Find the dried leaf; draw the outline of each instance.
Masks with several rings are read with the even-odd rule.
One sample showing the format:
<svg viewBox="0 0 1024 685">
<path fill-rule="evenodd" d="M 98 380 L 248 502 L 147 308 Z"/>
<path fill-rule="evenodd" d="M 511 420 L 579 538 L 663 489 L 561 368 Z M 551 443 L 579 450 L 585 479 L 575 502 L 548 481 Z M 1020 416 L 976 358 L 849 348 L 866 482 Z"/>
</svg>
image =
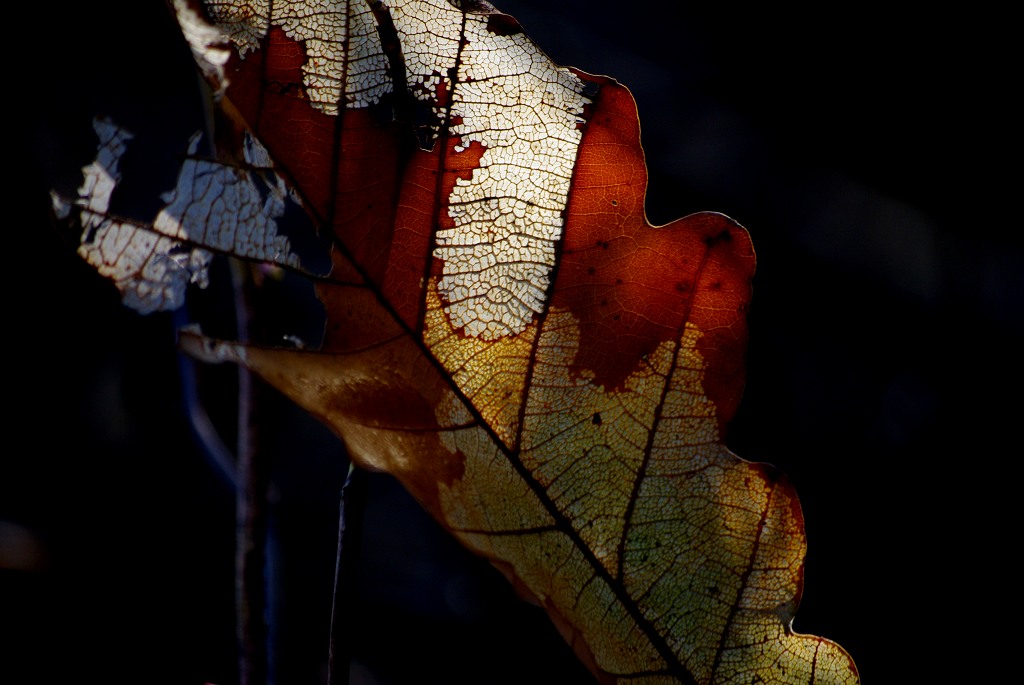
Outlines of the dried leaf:
<svg viewBox="0 0 1024 685">
<path fill-rule="evenodd" d="M 174 4 L 197 59 L 219 97 L 218 162 L 208 161 L 211 177 L 232 173 L 233 181 L 196 194 L 175 239 L 301 270 L 286 244 L 277 242 L 273 198 L 285 199 L 287 182 L 333 247 L 331 274 L 315 282 L 328 316 L 323 345 L 317 351 L 272 349 L 210 340 L 195 332 L 182 333 L 184 349 L 209 361 L 231 361 L 250 367 L 337 431 L 360 466 L 391 472 L 463 544 L 492 561 L 525 596 L 541 604 L 594 676 L 607 683 L 859 683 L 851 657 L 831 641 L 792 633 L 791 622 L 801 593 L 805 542 L 799 502 L 787 479 L 771 466 L 740 460 L 721 441 L 739 400 L 754 254 L 746 230 L 722 215 L 704 213 L 652 228 L 643 212 L 647 178 L 633 97 L 614 80 L 556 67 L 513 20 L 482 2 L 415 1 L 320 3 L 207 2 L 202 11 Z M 246 254 L 250 240 L 224 240 L 219 218 L 236 215 L 239 207 L 264 218 L 257 235 L 275 250 Z M 270 163 L 265 188 L 254 195 L 234 190 Z"/>
</svg>

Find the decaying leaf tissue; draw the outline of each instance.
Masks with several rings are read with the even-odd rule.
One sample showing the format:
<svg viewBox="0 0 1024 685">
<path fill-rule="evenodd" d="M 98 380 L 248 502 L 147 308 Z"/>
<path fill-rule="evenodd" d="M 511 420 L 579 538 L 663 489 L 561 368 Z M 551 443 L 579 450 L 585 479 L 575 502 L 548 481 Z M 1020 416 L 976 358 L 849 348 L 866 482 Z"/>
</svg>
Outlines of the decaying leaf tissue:
<svg viewBox="0 0 1024 685">
<path fill-rule="evenodd" d="M 456 538 L 499 568 L 521 593 L 544 607 L 566 640 L 599 681 L 610 683 L 854 683 L 860 681 L 850 656 L 830 640 L 793 633 L 791 623 L 802 589 L 805 540 L 800 504 L 786 477 L 770 466 L 738 459 L 721 440 L 742 394 L 747 302 L 756 259 L 746 230 L 721 214 L 700 213 L 654 228 L 643 213 L 647 179 L 635 104 L 628 90 L 612 79 L 554 65 L 512 18 L 484 3 L 437 0 L 259 3 L 175 1 L 176 16 L 216 99 L 216 158 L 204 157 L 195 138 L 163 211 L 140 222 L 108 215 L 108 202 L 128 135 L 109 122 L 96 122 L 101 150 L 77 199 L 54 198 L 58 215 L 76 214 L 83 229 L 80 253 L 121 288 L 126 303 L 141 311 L 178 307 L 189 282 L 202 284 L 212 255 L 227 254 L 309 275 L 327 315 L 323 340 L 317 349 L 280 349 L 213 340 L 193 331 L 182 333 L 183 348 L 203 360 L 239 362 L 333 428 L 359 466 L 391 473 Z M 286 210 L 302 207 L 329 248 L 329 268 L 309 267 L 277 227 Z"/>
</svg>

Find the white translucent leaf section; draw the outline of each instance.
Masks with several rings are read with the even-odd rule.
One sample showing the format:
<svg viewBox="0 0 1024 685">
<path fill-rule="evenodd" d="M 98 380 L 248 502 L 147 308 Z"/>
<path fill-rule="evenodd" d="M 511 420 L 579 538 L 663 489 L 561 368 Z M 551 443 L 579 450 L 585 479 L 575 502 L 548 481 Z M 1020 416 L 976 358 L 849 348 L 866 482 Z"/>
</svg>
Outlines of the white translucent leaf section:
<svg viewBox="0 0 1024 685">
<path fill-rule="evenodd" d="M 186 286 L 193 281 L 205 286 L 210 255 L 207 251 L 185 247 L 180 242 L 129 222 L 114 220 L 107 216 L 111 195 L 120 178 L 118 167 L 131 134 L 107 121 L 96 120 L 93 127 L 100 139 L 96 161 L 83 168 L 84 181 L 78 192 L 78 199 L 71 203 L 53 194 L 54 211 L 60 217 L 69 216 L 73 206 L 79 207 L 82 232 L 78 253 L 104 276 L 113 280 L 121 293 L 125 305 L 141 313 L 175 309 L 183 305 Z"/>
<path fill-rule="evenodd" d="M 212 19 L 238 48 L 243 59 L 248 52 L 257 50 L 271 27 L 279 27 L 290 38 L 303 44 L 307 59 L 302 68 L 307 97 L 312 105 L 327 114 L 337 115 L 344 91 L 344 107 L 365 107 L 378 102 L 391 88 L 387 73 L 388 63 L 381 46 L 374 17 L 367 0 L 257 0 L 253 2 L 242 0 L 207 0 L 205 4 Z"/>
<path fill-rule="evenodd" d="M 209 83 L 215 87 L 215 95 L 219 96 L 227 84 L 224 74 L 224 67 L 231 53 L 224 47 L 227 40 L 220 30 L 210 25 L 188 6 L 187 0 L 174 0 L 173 7 L 180 27 L 191 49 L 194 59 Z"/>
<path fill-rule="evenodd" d="M 466 42 L 459 64 L 458 82 L 453 93 L 451 134 L 461 137 L 463 148 L 477 142 L 486 150 L 470 180 L 458 180 L 449 198 L 449 212 L 455 227 L 437 232 L 435 256 L 445 261 L 439 286 L 454 324 L 474 336 L 491 339 L 519 333 L 543 310 L 569 195 L 571 178 L 581 140 L 584 108 L 590 101 L 583 95 L 584 85 L 576 75 L 553 64 L 524 34 L 500 35 L 490 32 L 486 16 L 466 16 Z"/>
<path fill-rule="evenodd" d="M 286 238 L 278 234 L 276 219 L 283 215 L 289 196 L 283 180 L 270 170 L 255 172 L 189 158 L 183 163 L 175 188 L 161 198 L 167 203 L 150 225 L 109 216 L 110 197 L 120 178 L 118 167 L 130 134 L 110 122 L 98 120 L 93 124 L 100 141 L 96 161 L 83 168 L 84 182 L 72 202 L 53 194 L 53 208 L 58 217 L 68 217 L 74 208 L 79 211 L 82 230 L 79 254 L 103 275 L 115 281 L 126 305 L 142 313 L 175 309 L 183 305 L 186 287 L 193 282 L 204 288 L 208 279 L 207 268 L 212 258 L 211 249 L 254 260 L 297 267 L 299 263 Z M 252 138 L 245 145 L 247 159 L 256 167 L 265 166 L 267 152 Z M 190 142 L 188 154 L 193 156 L 201 139 L 197 133 Z"/>
<path fill-rule="evenodd" d="M 292 252 L 288 239 L 279 233 L 277 221 L 283 216 L 290 197 L 289 190 L 284 180 L 270 169 L 270 157 L 265 148 L 247 131 L 243 146 L 244 158 L 254 169 L 241 169 L 191 157 L 183 164 L 176 187 L 161 198 L 169 204 L 157 217 L 152 227 L 160 233 L 242 258 L 294 267 L 300 266 L 298 256 Z M 190 142 L 188 152 L 190 156 L 195 153 L 200 137 L 197 133 Z"/>
<path fill-rule="evenodd" d="M 382 4 L 388 8 L 400 40 L 407 77 L 406 87 L 418 99 L 434 103 L 435 122 L 430 124 L 434 139 L 447 112 L 437 107 L 438 87 L 443 84 L 445 91 L 449 93 L 452 85 L 448 74 L 453 73 L 458 59 L 464 14 L 447 0 L 420 0 L 416 1 L 388 0 Z"/>
</svg>

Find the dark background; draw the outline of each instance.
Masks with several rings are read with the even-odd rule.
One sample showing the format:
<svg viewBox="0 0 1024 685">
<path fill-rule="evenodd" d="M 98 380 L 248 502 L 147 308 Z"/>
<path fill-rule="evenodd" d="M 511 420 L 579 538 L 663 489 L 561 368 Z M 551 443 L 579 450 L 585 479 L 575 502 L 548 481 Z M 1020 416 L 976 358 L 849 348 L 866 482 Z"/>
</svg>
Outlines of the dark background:
<svg viewBox="0 0 1024 685">
<path fill-rule="evenodd" d="M 1001 17 L 872 6 L 806 11 L 699 4 L 668 11 L 658 3 L 499 2 L 557 62 L 616 77 L 634 90 L 652 177 L 647 212 L 656 225 L 698 210 L 722 211 L 749 228 L 758 254 L 745 397 L 726 442 L 742 457 L 776 463 L 793 479 L 803 505 L 809 541 L 805 593 L 794 628 L 834 639 L 851 651 L 867 683 L 989 681 L 1013 635 L 1001 632 L 1017 580 L 1011 555 L 1021 543 L 1015 501 L 1024 309 L 1024 242 L 1017 210 L 1020 111 L 1009 99 L 1019 87 Z M 8 273 L 6 445 L 0 458 L 0 682 L 100 681 L 231 684 L 233 677 L 233 493 L 195 444 L 185 417 L 171 315 L 138 316 L 120 307 L 116 291 L 89 270 L 50 223 L 48 188 L 73 189 L 96 148 L 89 120 L 102 113 L 139 134 L 124 162 L 126 204 L 171 188 L 188 135 L 203 125 L 197 78 L 173 21 L 158 1 L 17 9 L 4 49 L 8 70 L 5 109 L 14 155 L 8 170 Z M 356 683 L 589 683 L 540 611 L 518 602 L 496 573 L 449 541 L 386 476 L 372 476 L 352 622 Z M 277 682 L 288 685 L 323 681 L 339 491 L 347 467 L 342 447 L 318 424 L 273 397 L 263 435 L 273 455 Z M 233 370 L 214 371 L 206 404 L 226 434 L 231 432 Z"/>
</svg>

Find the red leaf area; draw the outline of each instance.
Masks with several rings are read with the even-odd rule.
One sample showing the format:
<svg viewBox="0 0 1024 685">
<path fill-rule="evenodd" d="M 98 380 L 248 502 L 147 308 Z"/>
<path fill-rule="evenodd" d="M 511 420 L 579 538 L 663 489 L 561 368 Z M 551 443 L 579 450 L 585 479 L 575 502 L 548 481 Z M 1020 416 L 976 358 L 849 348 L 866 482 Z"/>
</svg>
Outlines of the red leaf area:
<svg viewBox="0 0 1024 685">
<path fill-rule="evenodd" d="M 581 144 L 569 203 L 563 252 L 550 303 L 571 310 L 581 323 L 581 346 L 575 365 L 596 371 L 596 382 L 617 389 L 639 360 L 664 341 L 678 340 L 686 323 L 694 323 L 703 333 L 697 348 L 708 363 L 705 390 L 717 408 L 721 427 L 734 415 L 743 386 L 743 352 L 747 336 L 745 317 L 756 260 L 747 230 L 723 215 L 705 212 L 683 218 L 654 229 L 645 218 L 644 203 L 648 178 L 642 151 L 636 105 L 628 90 L 613 80 L 576 72 L 581 78 L 598 86 Z"/>
<path fill-rule="evenodd" d="M 732 417 L 742 392 L 745 313 L 756 259 L 746 230 L 725 216 L 702 212 L 654 229 L 647 221 L 643 210 L 647 181 L 635 102 L 627 89 L 612 79 L 574 72 L 597 90 L 588 109 L 570 196 L 560 257 L 548 305 L 570 310 L 580 323 L 581 343 L 574 367 L 595 372 L 595 382 L 609 389 L 619 388 L 643 357 L 664 341 L 678 340 L 687 321 L 703 332 L 697 347 L 708 364 L 704 387 L 717 409 L 720 427 Z M 476 143 L 458 151 L 461 140 L 442 131 L 430 151 L 418 145 L 412 121 L 402 119 L 404 103 L 394 100 L 379 108 L 343 109 L 338 117 L 311 108 L 303 95 L 301 66 L 306 62 L 305 47 L 274 26 L 265 40 L 266 48 L 229 62 L 227 99 L 240 117 L 258 136 L 303 197 L 310 214 L 329 227 L 344 258 L 336 258 L 333 280 L 374 283 L 387 307 L 410 329 L 421 331 L 426 275 L 440 275 L 440 263 L 431 257 L 434 231 L 452 225 L 445 205 L 457 178 L 470 179 L 485 149 Z M 360 343 L 342 316 L 334 316 L 324 339 L 324 350 L 349 348 Z M 329 313 L 351 309 L 351 293 L 320 289 Z M 444 111 L 451 95 L 440 89 L 438 105 Z"/>
</svg>

